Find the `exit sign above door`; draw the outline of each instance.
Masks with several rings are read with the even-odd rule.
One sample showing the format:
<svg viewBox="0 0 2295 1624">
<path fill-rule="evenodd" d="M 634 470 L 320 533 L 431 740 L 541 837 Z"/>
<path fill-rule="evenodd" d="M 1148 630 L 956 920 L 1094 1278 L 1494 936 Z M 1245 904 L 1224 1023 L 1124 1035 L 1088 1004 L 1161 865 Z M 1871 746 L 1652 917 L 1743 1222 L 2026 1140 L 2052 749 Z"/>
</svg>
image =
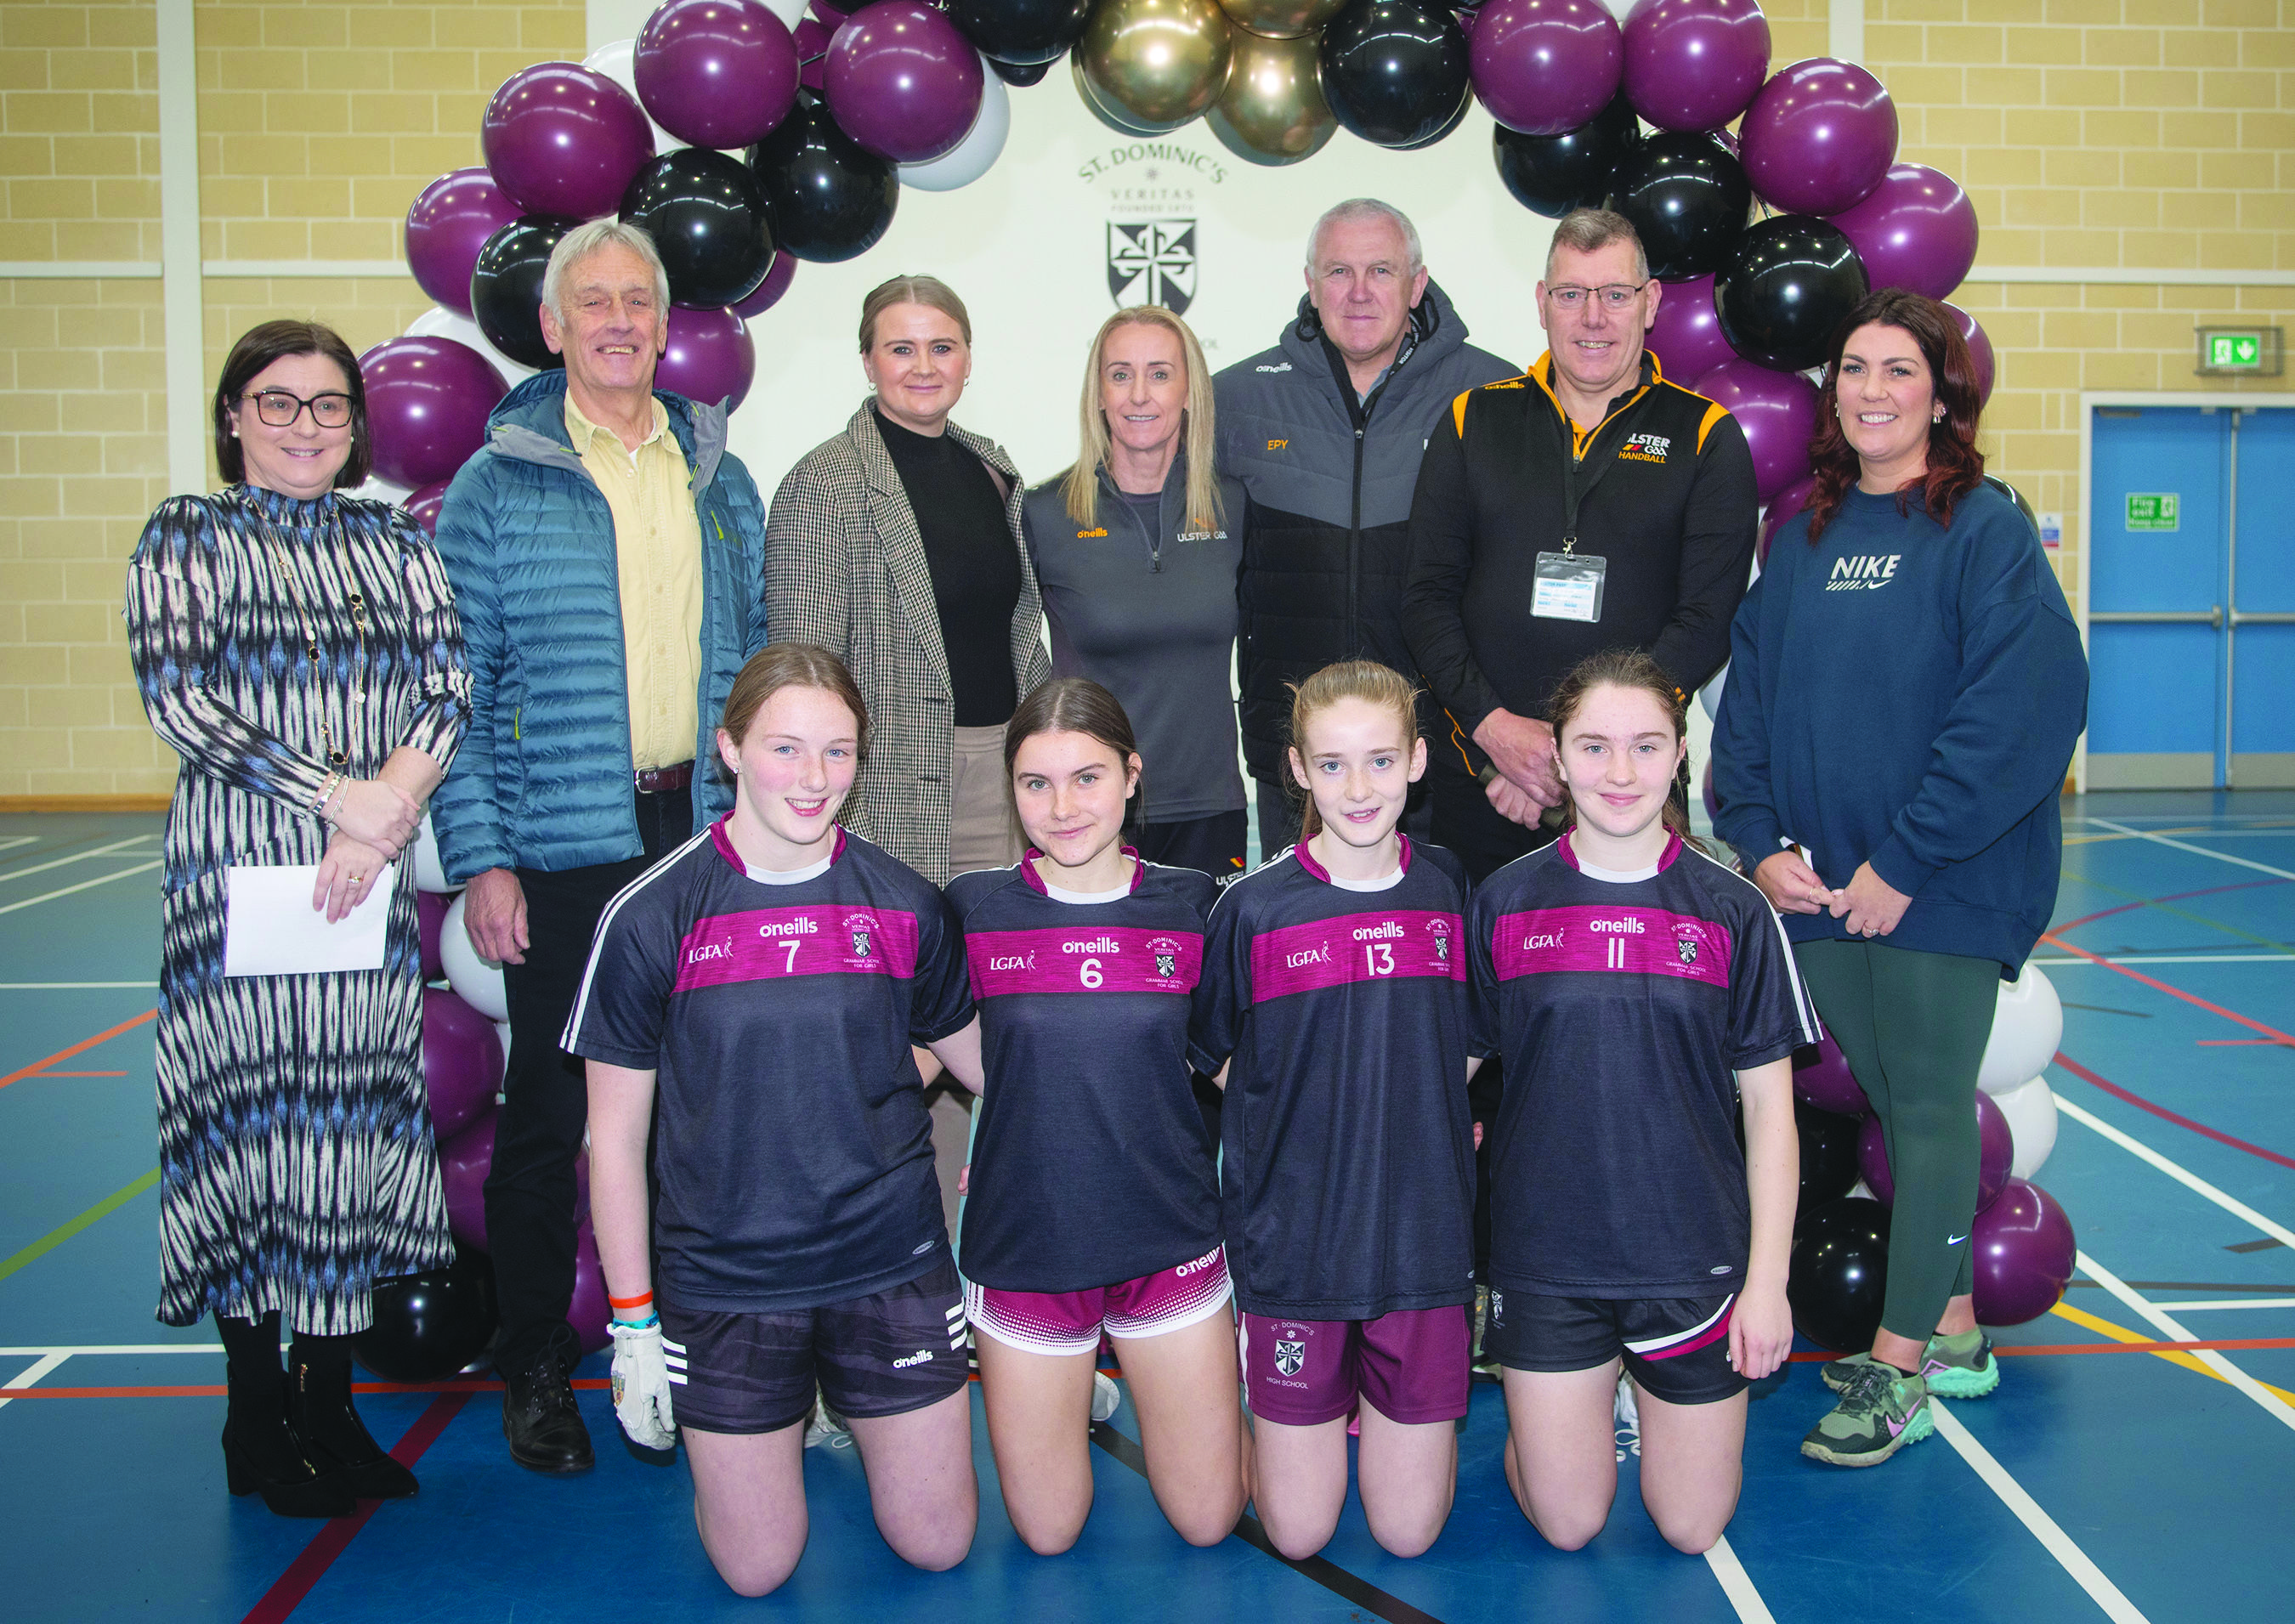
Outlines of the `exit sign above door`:
<svg viewBox="0 0 2295 1624">
<path fill-rule="evenodd" d="M 2283 328 L 2270 326 L 2241 328 L 2202 328 L 2198 330 L 2198 375 L 2215 377 L 2277 377 L 2283 372 Z"/>
</svg>

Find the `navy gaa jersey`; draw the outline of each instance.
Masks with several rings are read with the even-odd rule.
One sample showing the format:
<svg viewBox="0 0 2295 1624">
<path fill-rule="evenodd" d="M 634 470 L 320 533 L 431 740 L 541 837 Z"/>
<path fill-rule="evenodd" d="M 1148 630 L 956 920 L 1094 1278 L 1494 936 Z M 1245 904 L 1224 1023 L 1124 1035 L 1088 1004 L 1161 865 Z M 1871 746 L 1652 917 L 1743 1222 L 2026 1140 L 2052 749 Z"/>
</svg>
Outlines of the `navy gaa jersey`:
<svg viewBox="0 0 2295 1624">
<path fill-rule="evenodd" d="M 826 870 L 791 885 L 753 879 L 719 821 L 625 888 L 605 910 L 562 1046 L 586 1058 L 657 1073 L 653 1236 L 659 1282 L 679 1303 L 698 1311 L 766 1312 L 836 1302 L 901 1285 L 937 1265 L 948 1247 L 920 1076 L 909 1048 L 959 1032 L 973 1016 L 960 939 L 939 893 L 928 881 L 868 841 L 840 829 Z"/>
<path fill-rule="evenodd" d="M 1246 1310 L 1318 1319 L 1368 1319 L 1390 1311 L 1458 1304 L 1472 1299 L 1473 1152 L 1465 1084 L 1469 1020 L 1463 918 L 1469 882 L 1450 853 L 1403 839 L 1401 877 L 1385 890 L 1359 891 L 1335 885 L 1303 842 L 1229 886 L 1212 915 L 1190 1042 L 1195 1065 L 1210 1074 L 1232 1057 L 1222 1116 L 1222 1190 L 1229 1268 Z"/>
<path fill-rule="evenodd" d="M 1204 1255 L 1220 1244 L 1219 1202 L 1212 1146 L 1193 1094 L 1186 1050 L 1192 993 L 1201 976 L 1205 917 L 1218 894 L 1214 882 L 1197 870 L 1137 863 L 1129 894 L 1107 902 L 1071 902 L 1050 895 L 1031 861 L 1011 868 L 964 874 L 951 881 L 947 895 L 963 930 L 972 992 L 980 1011 L 986 1081 L 975 1132 L 960 1258 L 968 1279 L 1006 1291 L 1067 1292 L 1119 1284 Z"/>
<path fill-rule="evenodd" d="M 1817 1037 L 1781 922 L 1754 885 L 1675 837 L 1648 877 L 1613 881 L 1583 871 L 1567 836 L 1499 869 L 1474 895 L 1471 934 L 1478 1051 L 1502 1053 L 1506 1071 L 1492 1143 L 1491 1285 L 1505 1290 L 1596 1298 L 1718 1296 L 1743 1286 L 1750 1245 L 1750 1212 L 1735 1073 L 1785 1057 Z"/>
</svg>

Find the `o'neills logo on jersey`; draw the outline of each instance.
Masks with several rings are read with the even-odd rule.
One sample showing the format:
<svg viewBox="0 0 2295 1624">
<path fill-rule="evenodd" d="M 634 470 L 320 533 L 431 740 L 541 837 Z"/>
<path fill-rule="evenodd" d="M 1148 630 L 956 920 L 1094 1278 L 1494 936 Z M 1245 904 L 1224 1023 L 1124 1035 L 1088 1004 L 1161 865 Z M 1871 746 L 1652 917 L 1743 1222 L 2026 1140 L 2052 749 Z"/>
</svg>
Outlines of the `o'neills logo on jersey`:
<svg viewBox="0 0 2295 1624">
<path fill-rule="evenodd" d="M 1646 433 L 1638 433 L 1629 437 L 1621 448 L 1619 454 L 1621 460 L 1635 460 L 1663 464 L 1668 459 L 1670 445 L 1670 437 Z"/>
<path fill-rule="evenodd" d="M 760 926 L 757 934 L 762 937 L 771 938 L 817 934 L 820 927 L 813 918 L 806 916 L 793 919 L 772 922 Z"/>
<path fill-rule="evenodd" d="M 1168 980 L 1175 978 L 1181 945 L 1174 937 L 1158 936 L 1150 939 L 1146 946 L 1153 958 L 1157 977 Z"/>
<path fill-rule="evenodd" d="M 1104 934 L 1094 939 L 1084 941 L 1069 941 L 1063 943 L 1062 951 L 1071 954 L 1113 954 L 1122 951 L 1122 944 L 1111 936 Z"/>
<path fill-rule="evenodd" d="M 1406 933 L 1398 922 L 1387 920 L 1376 926 L 1359 928 L 1352 932 L 1353 939 L 1357 941 L 1397 940 L 1403 938 Z"/>
<path fill-rule="evenodd" d="M 1828 592 L 1878 590 L 1892 580 L 1902 554 L 1845 557 L 1836 559 L 1825 590 Z"/>
<path fill-rule="evenodd" d="M 862 912 L 846 916 L 843 923 L 848 934 L 853 957 L 865 959 L 872 957 L 873 934 L 877 922 L 873 916 Z"/>
<path fill-rule="evenodd" d="M 1033 970 L 1035 967 L 1035 956 L 1033 951 L 1025 954 L 990 955 L 987 961 L 987 967 L 992 971 L 1003 972 Z"/>
<path fill-rule="evenodd" d="M 1646 927 L 1639 918 L 1629 918 L 1621 920 L 1597 919 L 1590 922 L 1590 927 L 1593 931 L 1636 934 L 1644 934 Z"/>
</svg>

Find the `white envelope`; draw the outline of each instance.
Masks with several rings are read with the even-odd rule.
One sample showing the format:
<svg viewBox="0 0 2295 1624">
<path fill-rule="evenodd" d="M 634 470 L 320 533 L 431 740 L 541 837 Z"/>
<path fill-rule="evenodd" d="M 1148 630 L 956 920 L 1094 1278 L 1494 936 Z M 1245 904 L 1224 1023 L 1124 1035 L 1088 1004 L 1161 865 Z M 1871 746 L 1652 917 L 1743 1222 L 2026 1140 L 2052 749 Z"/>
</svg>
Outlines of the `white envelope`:
<svg viewBox="0 0 2295 1624">
<path fill-rule="evenodd" d="M 339 922 L 330 923 L 323 910 L 312 907 L 318 866 L 233 866 L 227 869 L 227 908 L 225 975 L 236 977 L 381 969 L 384 963 L 388 922 L 396 870 L 396 862 L 383 868 L 365 898 Z"/>
</svg>

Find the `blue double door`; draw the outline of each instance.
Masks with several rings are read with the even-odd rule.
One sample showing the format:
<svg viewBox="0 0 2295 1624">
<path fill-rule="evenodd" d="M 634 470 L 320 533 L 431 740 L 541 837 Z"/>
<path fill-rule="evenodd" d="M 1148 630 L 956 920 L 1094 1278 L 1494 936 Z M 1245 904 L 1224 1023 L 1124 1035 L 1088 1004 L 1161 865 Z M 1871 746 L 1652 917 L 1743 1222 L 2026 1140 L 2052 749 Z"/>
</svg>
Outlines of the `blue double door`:
<svg viewBox="0 0 2295 1624">
<path fill-rule="evenodd" d="M 2295 409 L 2149 407 L 2095 407 L 2088 515 L 2091 689 L 2087 780 L 2091 788 L 2295 788 Z"/>
</svg>

